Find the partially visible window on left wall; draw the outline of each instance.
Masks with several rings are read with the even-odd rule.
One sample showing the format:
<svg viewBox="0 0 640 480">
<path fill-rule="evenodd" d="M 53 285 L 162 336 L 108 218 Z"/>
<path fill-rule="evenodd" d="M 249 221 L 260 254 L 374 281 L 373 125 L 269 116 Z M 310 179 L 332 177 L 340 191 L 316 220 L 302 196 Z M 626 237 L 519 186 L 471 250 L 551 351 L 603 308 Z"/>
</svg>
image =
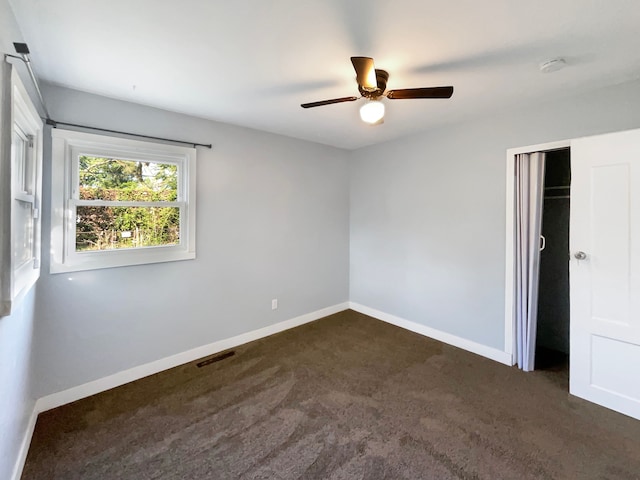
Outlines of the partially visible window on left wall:
<svg viewBox="0 0 640 480">
<path fill-rule="evenodd" d="M 2 139 L 11 138 L 10 148 L 2 148 L 3 159 L 0 174 L 1 190 L 0 199 L 0 242 L 3 255 L 0 264 L 0 316 L 9 315 L 15 306 L 36 282 L 40 275 L 41 201 L 42 169 L 42 122 L 37 112 L 15 70 L 11 69 L 10 80 L 6 82 L 4 96 L 10 103 L 10 109 L 3 110 L 6 117 L 2 119 Z M 4 79 L 10 76 L 5 74 Z"/>
</svg>

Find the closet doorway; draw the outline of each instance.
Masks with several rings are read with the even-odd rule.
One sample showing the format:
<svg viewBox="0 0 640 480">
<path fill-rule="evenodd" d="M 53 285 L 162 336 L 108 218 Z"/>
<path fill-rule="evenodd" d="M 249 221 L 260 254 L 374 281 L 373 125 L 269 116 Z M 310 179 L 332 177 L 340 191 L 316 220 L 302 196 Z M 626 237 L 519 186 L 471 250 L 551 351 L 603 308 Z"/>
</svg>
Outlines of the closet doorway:
<svg viewBox="0 0 640 480">
<path fill-rule="evenodd" d="M 536 346 L 535 351 L 535 370 L 549 369 L 566 371 L 568 377 L 570 301 L 569 290 L 569 236 L 571 168 L 569 147 L 545 152 L 544 195 L 543 199 L 539 273 Z"/>
<path fill-rule="evenodd" d="M 552 164 L 553 152 L 570 148 L 570 183 L 569 246 L 558 247 L 566 256 L 562 264 L 569 263 L 570 339 L 569 393 L 640 420 L 640 317 L 640 129 L 573 139 L 569 141 L 512 149 L 507 152 L 505 326 L 505 352 L 511 355 L 513 365 L 525 350 L 515 346 L 524 337 L 516 334 L 516 325 L 521 333 L 523 317 L 527 331 L 527 369 L 531 368 L 538 316 L 535 310 L 540 306 L 543 318 L 547 299 L 530 293 L 536 287 L 551 287 L 551 302 L 562 301 L 561 287 L 553 288 L 553 276 L 535 269 L 543 241 L 538 244 L 538 234 L 552 236 L 547 228 L 539 229 L 544 196 L 561 196 L 567 185 L 554 182 L 543 189 L 543 172 L 539 167 L 540 153 L 552 154 L 547 166 L 552 170 L 559 165 Z M 524 184 L 522 159 L 527 160 L 534 179 L 516 193 L 516 185 Z M 552 308 L 555 317 L 568 307 L 556 304 Z M 545 344 L 544 319 L 540 328 L 540 343 Z M 526 223 L 521 220 L 526 218 L 534 226 L 525 237 Z M 551 336 L 553 342 L 562 342 L 562 334 Z M 547 237 L 543 252 L 552 246 Z M 552 348 L 562 348 L 563 343 L 552 343 Z M 530 204 L 536 206 L 535 212 L 526 209 Z M 567 179 L 566 170 L 556 174 Z M 532 198 L 530 203 L 523 202 L 523 198 Z M 561 201 L 548 198 L 546 203 Z M 554 217 L 551 212 L 545 223 Z"/>
<path fill-rule="evenodd" d="M 565 329 L 569 325 L 568 288 L 568 273 L 560 273 L 568 270 L 569 251 L 567 246 L 569 239 L 568 225 L 563 227 L 561 208 L 551 206 L 553 202 L 559 202 L 569 205 L 570 198 L 564 199 L 545 199 L 548 207 L 553 211 L 547 215 L 547 226 L 542 225 L 540 242 L 532 239 L 542 250 L 540 257 L 545 256 L 545 265 L 543 269 L 544 282 L 535 282 L 536 286 L 542 285 L 544 299 L 541 306 L 536 302 L 535 307 L 541 308 L 543 318 L 540 343 L 535 339 L 535 347 L 545 368 L 566 365 L 566 355 L 569 349 L 566 342 L 569 336 Z M 521 308 L 516 301 L 517 250 L 516 245 L 516 165 L 518 156 L 544 152 L 545 165 L 552 165 L 548 171 L 549 179 L 539 177 L 540 189 L 544 191 L 544 196 L 570 196 L 570 189 L 552 188 L 545 189 L 541 187 L 567 187 L 571 177 L 563 163 L 568 160 L 570 169 L 570 140 L 561 141 L 510 149 L 507 151 L 506 166 L 506 238 L 505 249 L 506 253 L 505 292 L 505 352 L 511 355 L 512 364 L 516 365 L 518 357 L 516 347 L 523 338 L 517 338 L 516 310 Z M 553 321 L 552 317 L 558 317 L 557 312 L 553 313 L 553 303 L 563 303 L 559 321 Z M 557 289 L 552 288 L 553 284 L 563 284 L 561 288 L 567 295 L 560 294 Z M 564 260 L 560 253 L 564 247 Z M 551 237 L 547 245 L 546 235 Z M 534 316 L 537 325 L 538 313 Z M 566 218 L 570 218 L 567 211 Z M 543 228 L 546 234 L 542 233 Z"/>
</svg>

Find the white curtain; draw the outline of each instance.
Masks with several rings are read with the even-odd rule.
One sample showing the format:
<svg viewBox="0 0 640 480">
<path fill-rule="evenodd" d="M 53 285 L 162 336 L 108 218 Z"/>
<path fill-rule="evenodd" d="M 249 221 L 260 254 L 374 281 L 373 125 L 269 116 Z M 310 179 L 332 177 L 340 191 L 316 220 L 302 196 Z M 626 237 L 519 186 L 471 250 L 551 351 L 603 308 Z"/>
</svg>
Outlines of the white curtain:
<svg viewBox="0 0 640 480">
<path fill-rule="evenodd" d="M 534 370 L 536 336 L 540 243 L 542 216 L 544 181 L 544 163 L 545 155 L 542 151 L 534 153 L 517 155 L 515 161 L 515 211 L 516 243 L 515 247 L 516 273 L 515 283 L 516 291 L 515 299 L 516 309 L 516 349 L 518 366 L 525 371 L 530 371 Z"/>
</svg>

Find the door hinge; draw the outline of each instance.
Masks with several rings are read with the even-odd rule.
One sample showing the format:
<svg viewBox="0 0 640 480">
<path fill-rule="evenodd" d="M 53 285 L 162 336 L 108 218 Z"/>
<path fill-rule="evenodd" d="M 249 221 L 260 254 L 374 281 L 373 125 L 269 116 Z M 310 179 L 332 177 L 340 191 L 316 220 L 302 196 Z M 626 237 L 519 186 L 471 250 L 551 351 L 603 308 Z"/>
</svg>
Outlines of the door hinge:
<svg viewBox="0 0 640 480">
<path fill-rule="evenodd" d="M 40 260 L 38 258 L 34 258 L 33 261 L 33 267 L 34 269 L 38 269 L 40 266 Z"/>
<path fill-rule="evenodd" d="M 34 208 L 33 211 L 33 216 L 32 214 L 33 219 L 38 219 L 39 217 L 39 209 Z"/>
<path fill-rule="evenodd" d="M 32 135 L 28 135 L 27 138 L 28 142 L 28 146 L 29 148 L 33 148 L 34 146 L 34 136 Z"/>
</svg>

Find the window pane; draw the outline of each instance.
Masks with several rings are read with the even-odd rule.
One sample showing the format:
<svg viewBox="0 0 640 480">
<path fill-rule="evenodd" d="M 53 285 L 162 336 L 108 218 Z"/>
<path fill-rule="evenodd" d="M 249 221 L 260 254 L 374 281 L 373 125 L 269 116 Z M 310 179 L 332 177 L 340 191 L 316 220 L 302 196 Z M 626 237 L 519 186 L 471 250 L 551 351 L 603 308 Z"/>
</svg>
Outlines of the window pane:
<svg viewBox="0 0 640 480">
<path fill-rule="evenodd" d="M 13 167 L 15 170 L 15 189 L 21 193 L 31 193 L 31 187 L 29 167 L 27 160 L 27 141 L 22 134 L 16 128 L 13 132 L 12 150 L 13 158 Z"/>
<path fill-rule="evenodd" d="M 13 240 L 14 242 L 13 252 L 16 267 L 20 266 L 32 259 L 33 253 L 33 228 L 32 203 L 15 200 L 15 216 L 14 223 L 15 227 Z"/>
<path fill-rule="evenodd" d="M 79 160 L 79 200 L 135 201 L 176 201 L 178 191 L 177 187 L 178 179 L 177 165 L 151 162 L 136 161 L 80 155 Z"/>
<path fill-rule="evenodd" d="M 104 250 L 176 245 L 180 240 L 180 209 L 176 207 L 109 207 L 77 206 L 76 219 L 76 251 Z"/>
</svg>

